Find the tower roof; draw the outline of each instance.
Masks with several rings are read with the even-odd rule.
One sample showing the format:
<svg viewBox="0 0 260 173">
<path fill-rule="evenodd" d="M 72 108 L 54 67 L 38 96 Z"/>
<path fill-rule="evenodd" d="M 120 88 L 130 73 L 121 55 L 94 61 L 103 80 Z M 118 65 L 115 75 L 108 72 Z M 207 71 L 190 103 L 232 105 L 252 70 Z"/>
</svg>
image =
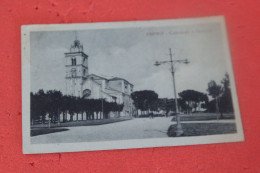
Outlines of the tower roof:
<svg viewBox="0 0 260 173">
<path fill-rule="evenodd" d="M 77 38 L 76 38 L 72 45 L 71 44 L 70 52 L 83 52 L 83 46 Z"/>
</svg>

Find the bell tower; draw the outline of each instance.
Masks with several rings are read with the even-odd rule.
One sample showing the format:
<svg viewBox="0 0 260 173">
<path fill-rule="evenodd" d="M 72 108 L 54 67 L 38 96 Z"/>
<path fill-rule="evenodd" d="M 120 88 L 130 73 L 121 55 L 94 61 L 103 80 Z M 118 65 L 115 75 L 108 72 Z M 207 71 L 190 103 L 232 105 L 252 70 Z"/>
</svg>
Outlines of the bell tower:
<svg viewBox="0 0 260 173">
<path fill-rule="evenodd" d="M 77 38 L 75 40 L 69 49 L 71 50 L 67 53 L 65 53 L 65 58 L 66 64 L 65 62 L 66 76 L 66 95 L 74 96 L 78 97 L 82 97 L 82 85 L 88 74 L 88 55 L 84 53 L 83 46 Z"/>
</svg>

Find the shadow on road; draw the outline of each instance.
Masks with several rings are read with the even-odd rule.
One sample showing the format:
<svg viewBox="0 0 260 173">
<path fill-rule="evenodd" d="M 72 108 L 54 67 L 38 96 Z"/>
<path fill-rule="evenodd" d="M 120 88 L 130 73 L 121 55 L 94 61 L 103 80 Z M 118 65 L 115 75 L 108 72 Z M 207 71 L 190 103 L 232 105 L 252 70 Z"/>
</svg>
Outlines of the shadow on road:
<svg viewBox="0 0 260 173">
<path fill-rule="evenodd" d="M 51 124 L 51 128 L 60 127 L 69 127 L 86 126 L 91 126 L 102 125 L 107 124 L 120 122 L 134 119 L 131 117 L 121 117 L 119 118 L 104 119 L 92 120 L 85 120 L 73 121 L 61 122 L 60 124 L 56 123 L 57 124 Z M 44 124 L 37 124 L 31 125 L 32 130 L 33 129 L 44 128 L 48 128 L 48 123 Z"/>
<path fill-rule="evenodd" d="M 34 128 L 36 129 L 31 129 L 31 137 L 34 136 L 42 135 L 47 134 L 59 132 L 66 131 L 70 130 L 66 128 Z"/>
</svg>

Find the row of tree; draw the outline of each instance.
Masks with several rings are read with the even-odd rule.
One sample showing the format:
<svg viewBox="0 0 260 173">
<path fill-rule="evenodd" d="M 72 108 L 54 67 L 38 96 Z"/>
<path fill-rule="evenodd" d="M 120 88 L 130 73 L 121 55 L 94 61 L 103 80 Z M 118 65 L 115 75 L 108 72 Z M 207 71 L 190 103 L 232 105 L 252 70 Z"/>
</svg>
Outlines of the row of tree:
<svg viewBox="0 0 260 173">
<path fill-rule="evenodd" d="M 141 111 L 141 114 L 149 114 L 149 112 L 154 111 L 162 111 L 166 112 L 166 114 L 171 111 L 176 112 L 175 101 L 174 99 L 162 98 L 158 98 L 158 94 L 153 91 L 149 90 L 144 90 L 142 91 L 137 91 L 132 93 L 131 96 L 134 102 L 133 102 L 136 109 Z M 192 90 L 186 90 L 180 93 L 179 94 L 180 98 L 177 99 L 178 104 L 179 108 L 182 112 L 186 112 L 189 113 L 193 111 L 198 111 L 201 106 L 205 109 L 205 103 L 208 103 L 208 98 L 207 94 Z"/>
<path fill-rule="evenodd" d="M 36 93 L 31 93 L 31 122 L 37 121 L 45 124 L 46 119 L 50 119 L 52 123 L 60 122 L 60 115 L 62 115 L 63 122 L 69 121 L 73 121 L 73 117 L 76 116 L 77 121 L 80 115 L 83 121 L 83 115 L 85 115 L 87 120 L 92 120 L 99 117 L 97 116 L 95 118 L 94 114 L 99 115 L 100 118 L 104 118 L 105 119 L 109 118 L 109 112 L 117 112 L 118 116 L 123 109 L 123 104 L 118 104 L 115 102 L 108 102 L 103 99 L 86 99 L 70 96 L 63 95 L 60 91 L 52 90 L 45 92 L 42 90 L 40 90 Z M 103 116 L 100 115 L 103 111 Z"/>
<path fill-rule="evenodd" d="M 221 114 L 221 118 L 222 117 L 224 112 L 234 112 L 233 108 L 231 91 L 230 86 L 230 82 L 228 74 L 225 74 L 225 77 L 221 80 L 221 84 L 218 84 L 213 80 L 208 83 L 208 88 L 207 90 L 209 94 L 209 95 L 214 99 L 210 101 L 207 106 L 209 112 L 217 112 Z"/>
<path fill-rule="evenodd" d="M 228 74 L 225 74 L 225 76 L 221 82 L 221 85 L 219 85 L 214 81 L 210 81 L 208 84 L 208 88 L 207 90 L 208 94 L 193 90 L 185 90 L 177 94 L 180 96 L 177 100 L 179 108 L 182 112 L 189 113 L 198 111 L 217 112 L 221 113 L 226 112 L 233 112 L 233 107 L 231 94 L 230 83 Z M 131 96 L 136 109 L 141 111 L 141 114 L 145 114 L 151 111 L 158 111 L 162 110 L 166 112 L 166 115 L 170 111 L 175 111 L 175 100 L 166 98 L 158 98 L 158 94 L 153 91 L 149 90 L 144 90 L 142 91 L 137 91 L 132 93 Z M 208 95 L 213 98 L 210 102 Z M 138 117 L 138 110 L 137 115 Z"/>
<path fill-rule="evenodd" d="M 191 113 L 193 111 L 200 111 L 200 108 L 204 108 L 205 109 L 207 104 L 209 100 L 207 94 L 193 90 L 186 90 L 179 93 L 180 98 L 179 103 L 180 106 L 184 112 Z"/>
<path fill-rule="evenodd" d="M 73 121 L 73 117 L 76 116 L 76 120 L 81 114 L 83 120 L 83 115 L 85 115 L 87 120 L 90 120 L 95 118 L 94 114 L 99 115 L 99 118 L 109 118 L 109 112 L 117 112 L 119 114 L 123 109 L 123 104 L 118 104 L 114 102 L 108 102 L 103 99 L 86 99 L 63 95 L 60 91 L 52 90 L 45 92 L 40 90 L 36 93 L 31 93 L 31 122 L 37 121 L 45 124 L 46 117 L 51 119 L 52 123 L 60 122 L 60 115 L 63 115 L 62 121 Z M 228 112 L 233 112 L 233 108 L 230 85 L 229 76 L 226 74 L 219 86 L 215 81 L 210 81 L 208 84 L 207 94 L 192 90 L 186 90 L 179 93 L 178 104 L 181 111 L 184 112 L 189 113 L 193 111 L 200 111 L 201 108 L 209 112 L 217 112 L 221 113 Z M 151 90 L 135 91 L 131 95 L 135 108 L 141 111 L 141 114 L 149 114 L 150 111 L 158 111 L 162 110 L 166 112 L 175 111 L 175 100 L 166 98 L 158 98 L 158 94 Z M 213 98 L 210 102 L 208 96 L 209 95 Z M 103 111 L 103 116 L 100 115 Z M 69 114 L 69 120 L 67 119 Z M 137 115 L 138 117 L 138 110 Z"/>
<path fill-rule="evenodd" d="M 140 114 L 146 114 L 150 112 L 151 111 L 157 111 L 158 95 L 158 94 L 153 91 L 149 90 L 144 90 L 142 91 L 136 91 L 132 93 L 131 92 L 131 97 L 134 105 L 137 110 L 137 117 L 138 115 L 138 111 L 139 109 L 142 113 Z"/>
</svg>

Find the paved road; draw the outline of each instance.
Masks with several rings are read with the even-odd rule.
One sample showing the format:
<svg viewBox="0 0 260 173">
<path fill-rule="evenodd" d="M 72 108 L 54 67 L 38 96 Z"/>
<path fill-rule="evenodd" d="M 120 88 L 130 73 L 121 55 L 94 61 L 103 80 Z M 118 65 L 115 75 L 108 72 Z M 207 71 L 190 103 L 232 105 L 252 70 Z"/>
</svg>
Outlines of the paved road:
<svg viewBox="0 0 260 173">
<path fill-rule="evenodd" d="M 42 143 L 40 144 L 49 143 L 63 143 L 78 142 L 105 141 L 114 140 L 135 139 L 152 138 L 167 137 L 167 131 L 170 125 L 175 122 L 171 122 L 171 118 L 157 117 L 153 119 L 145 118 L 141 118 L 120 122 L 109 124 L 100 125 L 94 126 L 67 127 L 68 131 L 54 133 L 43 135 L 35 136 L 30 139 L 33 144 Z"/>
</svg>

